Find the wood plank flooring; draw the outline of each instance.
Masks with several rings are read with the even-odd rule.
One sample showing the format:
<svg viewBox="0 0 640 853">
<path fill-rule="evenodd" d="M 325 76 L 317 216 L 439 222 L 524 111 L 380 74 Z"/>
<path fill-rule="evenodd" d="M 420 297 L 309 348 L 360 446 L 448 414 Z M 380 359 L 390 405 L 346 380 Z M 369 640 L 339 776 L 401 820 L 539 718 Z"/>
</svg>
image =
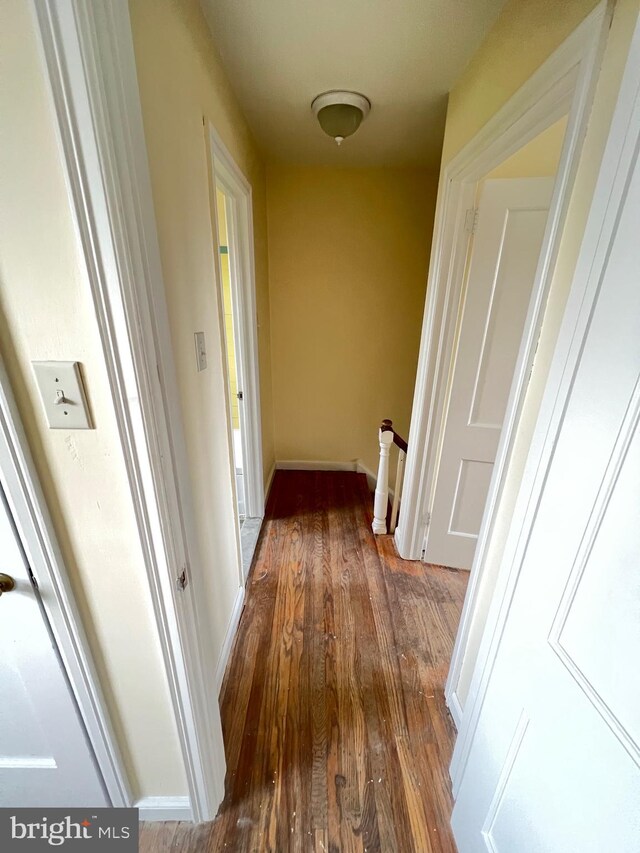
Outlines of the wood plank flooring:
<svg viewBox="0 0 640 853">
<path fill-rule="evenodd" d="M 325 851 L 456 852 L 449 826 L 451 806 L 448 770 L 454 732 L 444 701 L 443 688 L 467 581 L 466 573 L 398 559 L 391 536 L 374 538 L 370 528 L 372 499 L 363 476 L 352 472 L 277 472 L 247 589 L 246 603 L 220 697 L 227 758 L 226 796 L 216 821 L 199 827 L 173 823 L 142 825 L 141 851 Z"/>
</svg>

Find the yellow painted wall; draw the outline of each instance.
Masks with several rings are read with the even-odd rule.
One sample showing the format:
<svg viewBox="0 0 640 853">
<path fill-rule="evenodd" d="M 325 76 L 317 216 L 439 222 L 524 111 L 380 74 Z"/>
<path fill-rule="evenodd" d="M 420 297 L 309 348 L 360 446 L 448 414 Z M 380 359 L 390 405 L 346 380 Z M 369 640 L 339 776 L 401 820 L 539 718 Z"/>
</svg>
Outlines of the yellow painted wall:
<svg viewBox="0 0 640 853">
<path fill-rule="evenodd" d="M 140 548 L 91 295 L 71 215 L 51 109 L 29 6 L 24 0 L 4 0 L 0 5 L 0 30 L 2 34 L 2 73 L 0 77 L 0 114 L 3 120 L 0 148 L 0 350 L 17 402 L 29 445 L 52 519 L 136 797 L 186 795 L 186 784 Z M 31 368 L 32 360 L 78 360 L 82 365 L 95 427 L 88 431 L 49 430 Z"/>
<path fill-rule="evenodd" d="M 597 4 L 596 0 L 507 0 L 500 16 L 449 95 L 442 161 L 446 164 L 469 141 L 558 47 Z"/>
<path fill-rule="evenodd" d="M 533 139 L 487 174 L 486 179 L 501 178 L 549 177 L 555 176 L 561 154 L 567 122 L 567 118 L 563 117 Z"/>
<path fill-rule="evenodd" d="M 274 457 L 265 175 L 262 159 L 215 50 L 215 32 L 212 37 L 197 0 L 129 0 L 138 73 L 166 288 L 170 307 L 174 347 L 181 377 L 189 374 L 188 387 L 181 388 L 186 409 L 196 413 L 201 405 L 219 421 L 217 389 L 202 396 L 186 362 L 193 362 L 193 335 L 201 317 L 206 318 L 208 351 L 220 359 L 219 331 L 215 331 L 211 298 L 213 260 L 210 225 L 211 217 L 202 116 L 207 115 L 252 187 L 263 455 L 265 483 L 273 465 Z M 195 440 L 194 458 L 206 452 Z M 193 434 L 199 427 L 195 423 L 187 429 Z"/>
<path fill-rule="evenodd" d="M 224 193 L 217 189 L 216 194 L 217 208 L 218 238 L 220 246 L 220 261 L 222 280 L 225 331 L 227 350 L 227 364 L 229 376 L 232 429 L 239 429 L 239 414 L 237 394 L 237 373 L 235 353 L 235 343 L 233 325 L 233 310 L 230 274 L 228 236 Z"/>
<path fill-rule="evenodd" d="M 206 582 L 206 602 L 211 618 L 211 646 L 214 659 L 219 656 L 240 582 L 240 558 L 233 514 L 230 432 L 227 425 L 222 303 L 216 279 L 216 236 L 213 229 L 214 198 L 210 195 L 208 172 L 208 150 L 202 116 L 209 118 L 253 188 L 258 327 L 265 478 L 274 462 L 269 340 L 269 308 L 265 182 L 263 167 L 256 146 L 215 51 L 211 36 L 197 0 L 132 0 L 129 4 L 160 248 L 181 407 L 183 415 L 200 551 Z M 205 333 L 209 368 L 196 373 L 193 335 L 197 330 Z"/>
<path fill-rule="evenodd" d="M 269 249 L 276 456 L 279 460 L 363 461 L 370 470 L 377 471 L 378 452 L 377 431 L 381 418 L 391 417 L 400 433 L 407 436 L 415 377 L 435 200 L 436 176 L 420 170 L 398 169 L 345 169 L 270 165 L 268 172 Z"/>
<path fill-rule="evenodd" d="M 520 421 L 508 476 L 497 514 L 495 530 L 489 550 L 470 637 L 469 648 L 460 677 L 458 695 L 463 705 L 467 694 L 479 644 L 511 520 L 513 510 L 532 437 L 588 214 L 632 33 L 640 11 L 639 0 L 618 0 L 608 35 L 593 105 L 562 237 L 534 365 Z M 477 53 L 451 97 L 445 137 L 448 157 L 473 135 L 480 122 L 484 123 L 514 89 L 513 74 L 518 85 L 542 63 L 595 5 L 591 0 L 558 3 L 547 0 L 533 4 L 523 0 L 510 0 L 489 36 Z"/>
</svg>

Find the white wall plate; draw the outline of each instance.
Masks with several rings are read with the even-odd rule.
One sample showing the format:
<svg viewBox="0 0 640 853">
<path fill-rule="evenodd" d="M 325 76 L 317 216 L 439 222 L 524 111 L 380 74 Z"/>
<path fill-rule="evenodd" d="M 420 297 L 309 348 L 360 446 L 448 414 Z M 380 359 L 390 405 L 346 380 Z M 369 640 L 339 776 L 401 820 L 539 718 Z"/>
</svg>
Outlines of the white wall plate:
<svg viewBox="0 0 640 853">
<path fill-rule="evenodd" d="M 32 363 L 43 406 L 50 429 L 89 429 L 93 428 L 86 396 L 82 380 L 79 363 L 71 361 L 45 361 Z"/>
</svg>

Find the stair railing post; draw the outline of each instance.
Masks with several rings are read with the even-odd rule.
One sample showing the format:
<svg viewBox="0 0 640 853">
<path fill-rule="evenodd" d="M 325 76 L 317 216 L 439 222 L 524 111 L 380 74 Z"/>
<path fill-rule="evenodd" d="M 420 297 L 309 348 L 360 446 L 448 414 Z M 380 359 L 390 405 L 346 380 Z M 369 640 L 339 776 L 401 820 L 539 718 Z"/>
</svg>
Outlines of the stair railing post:
<svg viewBox="0 0 640 853">
<path fill-rule="evenodd" d="M 387 534 L 387 529 L 386 519 L 388 506 L 389 454 L 394 435 L 391 420 L 384 420 L 379 431 L 379 441 L 380 451 L 378 471 L 374 500 L 374 517 L 372 528 L 374 534 Z"/>
</svg>

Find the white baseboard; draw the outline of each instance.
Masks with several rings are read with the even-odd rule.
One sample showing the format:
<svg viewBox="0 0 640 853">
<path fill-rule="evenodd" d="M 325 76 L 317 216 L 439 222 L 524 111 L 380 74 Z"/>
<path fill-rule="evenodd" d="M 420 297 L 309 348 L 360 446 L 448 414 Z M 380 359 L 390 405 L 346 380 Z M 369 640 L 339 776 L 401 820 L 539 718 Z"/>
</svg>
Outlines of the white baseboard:
<svg viewBox="0 0 640 853">
<path fill-rule="evenodd" d="M 375 491 L 376 479 L 376 475 L 367 467 L 363 464 L 361 460 L 357 460 L 356 465 L 356 469 L 358 473 L 362 473 L 366 475 L 369 488 L 371 491 Z"/>
<path fill-rule="evenodd" d="M 265 496 L 264 498 L 265 508 L 267 503 L 275 475 L 276 467 L 275 461 L 268 475 L 266 484 L 265 489 Z"/>
<path fill-rule="evenodd" d="M 361 460 L 357 460 L 356 465 L 356 469 L 358 473 L 362 473 L 366 475 L 369 488 L 372 492 L 375 491 L 377 475 L 364 465 Z M 390 488 L 388 491 L 391 501 L 394 497 L 394 489 Z"/>
<path fill-rule="evenodd" d="M 275 466 L 276 470 L 292 470 L 345 471 L 352 471 L 365 474 L 367 478 L 367 482 L 371 491 L 375 491 L 376 479 L 376 474 L 363 464 L 361 460 L 345 461 L 307 460 L 277 460 Z M 394 494 L 394 490 L 390 488 L 389 493 L 390 499 L 393 500 Z"/>
<path fill-rule="evenodd" d="M 463 716 L 463 711 L 456 693 L 454 691 L 449 697 L 445 696 L 445 700 L 454 722 L 457 731 L 459 732 Z"/>
<path fill-rule="evenodd" d="M 134 803 L 134 807 L 139 810 L 139 819 L 142 821 L 184 821 L 193 822 L 193 815 L 189 797 L 146 797 L 139 800 Z"/>
<path fill-rule="evenodd" d="M 216 695 L 219 695 L 227 664 L 230 656 L 233 643 L 243 607 L 245 591 L 244 586 L 239 586 L 234 604 L 216 669 L 215 678 L 215 685 Z"/>
<path fill-rule="evenodd" d="M 302 460 L 277 460 L 275 466 L 277 470 L 342 471 L 351 471 L 365 474 L 367 478 L 367 482 L 371 491 L 375 491 L 376 479 L 376 475 L 359 460 L 348 461 Z M 392 501 L 394 494 L 394 490 L 389 487 L 389 496 Z"/>
<path fill-rule="evenodd" d="M 356 461 L 344 462 L 340 461 L 310 460 L 276 460 L 276 470 L 340 471 L 356 471 Z"/>
</svg>

